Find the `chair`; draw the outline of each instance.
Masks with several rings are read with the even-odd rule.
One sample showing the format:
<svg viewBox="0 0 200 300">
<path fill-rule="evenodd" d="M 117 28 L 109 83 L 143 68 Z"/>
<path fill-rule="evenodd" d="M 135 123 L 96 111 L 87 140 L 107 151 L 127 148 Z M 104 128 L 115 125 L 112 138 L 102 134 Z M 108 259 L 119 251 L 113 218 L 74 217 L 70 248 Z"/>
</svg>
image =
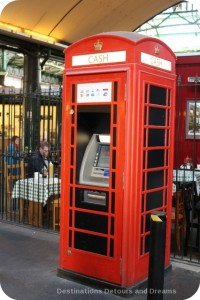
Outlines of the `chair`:
<svg viewBox="0 0 200 300">
<path fill-rule="evenodd" d="M 196 248 L 199 253 L 200 253 L 200 211 L 195 211 L 195 216 L 196 216 L 192 221 L 190 224 L 191 228 L 196 229 Z"/>
<path fill-rule="evenodd" d="M 20 179 L 24 178 L 24 171 L 25 165 L 24 167 L 24 163 L 23 159 L 20 163 L 16 164 L 6 164 L 8 163 L 4 162 L 4 171 L 5 185 L 6 197 L 5 210 L 7 214 L 10 214 L 10 208 L 12 193 L 13 187 L 15 182 Z M 13 169 L 17 169 L 20 171 L 16 174 L 12 174 Z"/>
<path fill-rule="evenodd" d="M 172 211 L 172 216 L 171 220 L 175 225 L 175 229 L 176 247 L 177 251 L 180 256 L 181 250 L 181 245 L 185 245 L 184 244 L 186 232 L 186 226 L 185 211 L 183 199 L 183 191 L 181 190 L 177 190 L 177 191 L 173 193 L 173 198 L 175 205 L 175 206 Z"/>
<path fill-rule="evenodd" d="M 52 208 L 53 224 L 53 229 L 55 232 L 57 226 L 59 229 L 60 223 L 60 199 L 58 198 L 54 198 L 51 202 Z"/>
<path fill-rule="evenodd" d="M 194 192 L 192 187 L 188 187 L 188 188 L 184 190 L 184 200 L 186 223 L 186 227 L 185 244 L 184 255 L 187 256 L 188 252 L 188 248 L 192 249 L 193 248 L 199 249 L 197 250 L 200 251 L 200 242 L 199 244 L 200 238 L 200 202 L 198 202 L 197 190 Z M 196 245 L 193 245 L 193 240 L 195 237 L 196 234 Z"/>
<path fill-rule="evenodd" d="M 196 248 L 199 253 L 200 251 L 200 201 L 198 201 L 196 205 L 194 207 L 194 211 L 191 210 L 191 215 L 189 219 L 189 223 L 188 230 L 186 237 L 186 244 L 185 255 L 187 255 L 188 246 Z M 196 242 L 194 246 L 193 245 L 193 234 L 194 236 L 196 232 Z"/>
</svg>

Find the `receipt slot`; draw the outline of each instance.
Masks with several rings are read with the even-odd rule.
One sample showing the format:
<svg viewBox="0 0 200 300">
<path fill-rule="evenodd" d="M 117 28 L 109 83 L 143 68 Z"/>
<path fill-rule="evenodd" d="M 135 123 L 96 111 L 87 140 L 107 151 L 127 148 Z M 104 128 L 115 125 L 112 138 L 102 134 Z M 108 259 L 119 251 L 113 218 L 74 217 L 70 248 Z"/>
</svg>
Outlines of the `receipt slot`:
<svg viewBox="0 0 200 300">
<path fill-rule="evenodd" d="M 101 34 L 86 38 L 73 44 L 65 50 L 65 67 L 63 78 L 62 146 L 60 234 L 60 261 L 58 271 L 59 276 L 102 282 L 120 287 L 132 288 L 147 278 L 148 272 L 150 229 L 150 217 L 153 210 L 165 212 L 167 218 L 166 229 L 165 269 L 170 265 L 170 220 L 172 185 L 175 90 L 175 55 L 164 43 L 159 40 L 134 33 L 124 32 L 114 32 Z"/>
</svg>

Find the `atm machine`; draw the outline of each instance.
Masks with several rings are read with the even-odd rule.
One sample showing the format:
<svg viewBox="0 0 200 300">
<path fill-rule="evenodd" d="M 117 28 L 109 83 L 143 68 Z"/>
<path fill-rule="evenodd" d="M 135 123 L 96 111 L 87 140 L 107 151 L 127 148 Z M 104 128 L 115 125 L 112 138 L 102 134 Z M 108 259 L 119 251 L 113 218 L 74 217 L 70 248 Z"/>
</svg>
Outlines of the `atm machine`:
<svg viewBox="0 0 200 300">
<path fill-rule="evenodd" d="M 173 163 L 175 100 L 175 87 L 176 83 L 175 66 L 176 59 L 174 54 L 164 43 L 159 40 L 130 32 L 115 32 L 101 34 L 86 38 L 75 43 L 65 50 L 65 68 L 63 76 L 62 147 L 60 228 L 60 259 L 58 273 L 62 277 L 99 282 L 122 288 L 134 287 L 147 279 L 150 237 L 150 217 L 153 210 L 166 212 L 167 220 L 165 265 L 166 269 L 170 266 L 171 206 Z"/>
<path fill-rule="evenodd" d="M 91 139 L 86 149 L 82 162 L 80 172 L 80 178 L 79 180 L 80 184 L 91 185 L 97 186 L 108 187 L 109 183 L 108 181 L 109 177 L 109 171 L 110 149 L 110 136 L 108 135 L 97 134 L 93 134 Z"/>
<path fill-rule="evenodd" d="M 82 162 L 80 172 L 80 178 L 79 180 L 80 184 L 92 186 L 108 187 L 109 183 L 109 171 L 110 149 L 110 136 L 101 134 L 93 134 L 87 146 Z M 99 205 L 106 205 L 106 193 L 94 190 L 95 191 L 88 190 L 84 190 L 84 194 L 83 201 L 86 203 L 91 203 Z"/>
</svg>

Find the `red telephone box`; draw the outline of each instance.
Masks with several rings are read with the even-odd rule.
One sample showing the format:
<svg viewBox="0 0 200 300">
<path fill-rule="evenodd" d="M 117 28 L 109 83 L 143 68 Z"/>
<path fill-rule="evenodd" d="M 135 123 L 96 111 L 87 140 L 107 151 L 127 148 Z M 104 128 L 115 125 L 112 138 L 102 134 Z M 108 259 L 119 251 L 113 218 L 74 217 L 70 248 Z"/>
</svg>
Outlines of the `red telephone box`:
<svg viewBox="0 0 200 300">
<path fill-rule="evenodd" d="M 94 280 L 99 280 L 122 287 L 132 287 L 146 279 L 148 274 L 149 245 L 150 235 L 150 216 L 153 211 L 164 211 L 169 217 L 171 209 L 174 126 L 175 86 L 175 54 L 161 41 L 134 33 L 122 32 L 112 32 L 93 36 L 80 41 L 67 48 L 65 52 L 65 62 L 63 100 L 62 135 L 62 165 L 61 178 L 62 184 L 61 199 L 60 240 L 60 263 L 59 270 L 60 274 L 77 276 Z M 165 267 L 170 265 L 170 216 L 167 222 Z"/>
</svg>

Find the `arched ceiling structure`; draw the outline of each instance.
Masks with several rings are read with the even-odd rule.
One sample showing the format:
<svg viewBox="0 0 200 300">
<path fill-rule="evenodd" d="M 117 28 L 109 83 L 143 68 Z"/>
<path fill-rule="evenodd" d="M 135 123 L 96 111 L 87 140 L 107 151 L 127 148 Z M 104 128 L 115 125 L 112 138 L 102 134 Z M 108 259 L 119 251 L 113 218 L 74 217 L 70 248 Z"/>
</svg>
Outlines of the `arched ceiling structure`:
<svg viewBox="0 0 200 300">
<path fill-rule="evenodd" d="M 0 34 L 11 35 L 18 35 L 20 39 L 33 38 L 49 41 L 53 45 L 57 43 L 68 45 L 77 41 L 85 37 L 104 32 L 111 31 L 133 31 L 149 19 L 166 9 L 180 2 L 176 0 L 0 0 Z"/>
<path fill-rule="evenodd" d="M 34 53 L 35 47 L 37 47 L 40 58 L 43 73 L 47 81 L 53 75 L 55 79 L 62 80 L 63 66 L 63 50 L 69 45 L 79 40 L 92 35 L 104 32 L 117 31 L 133 31 L 153 17 L 170 7 L 171 7 L 183 1 L 171 0 L 0 0 L 0 74 L 6 73 L 12 77 L 14 73 L 21 76 L 25 54 Z"/>
</svg>

